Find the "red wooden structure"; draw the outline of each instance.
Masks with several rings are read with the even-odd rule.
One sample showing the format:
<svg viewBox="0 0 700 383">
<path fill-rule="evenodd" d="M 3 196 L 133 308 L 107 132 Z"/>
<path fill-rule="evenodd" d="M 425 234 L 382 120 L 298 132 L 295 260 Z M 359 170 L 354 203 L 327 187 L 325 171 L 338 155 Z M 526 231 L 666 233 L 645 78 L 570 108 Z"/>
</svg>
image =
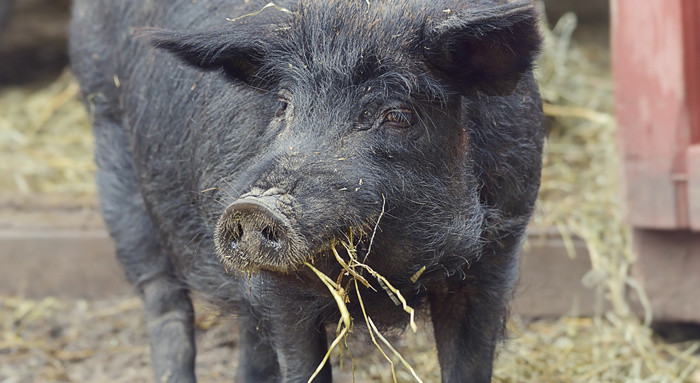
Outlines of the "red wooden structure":
<svg viewBox="0 0 700 383">
<path fill-rule="evenodd" d="M 700 0 L 612 0 L 612 32 L 613 72 L 616 88 L 616 113 L 619 127 L 618 135 L 628 221 L 634 229 L 634 240 L 639 259 L 638 275 L 642 278 L 653 305 L 655 317 L 661 320 L 700 321 Z"/>
</svg>

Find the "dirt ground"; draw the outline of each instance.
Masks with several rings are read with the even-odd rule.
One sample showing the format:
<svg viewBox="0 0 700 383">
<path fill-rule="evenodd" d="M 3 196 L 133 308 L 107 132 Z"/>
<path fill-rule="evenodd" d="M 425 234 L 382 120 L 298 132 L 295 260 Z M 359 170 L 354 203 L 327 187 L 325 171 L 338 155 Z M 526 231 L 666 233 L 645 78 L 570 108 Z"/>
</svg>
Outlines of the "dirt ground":
<svg viewBox="0 0 700 383">
<path fill-rule="evenodd" d="M 153 382 L 148 346 L 140 300 L 132 297 L 97 301 L 61 301 L 51 298 L 35 301 L 3 296 L 0 306 L 2 333 L 0 340 L 0 381 L 7 383 L 52 382 Z M 236 323 L 234 319 L 218 317 L 212 310 L 200 307 L 196 322 L 198 355 L 197 360 L 197 375 L 200 382 L 230 382 L 234 379 L 238 356 Z M 355 382 L 392 382 L 389 364 L 370 348 L 363 333 L 358 331 L 350 337 L 350 351 L 358 369 Z M 426 324 L 422 324 L 420 333 L 402 341 L 392 340 L 409 358 L 426 382 L 434 382 L 439 380 L 436 356 Z M 338 357 L 333 358 L 335 370 L 334 374 L 338 382 L 352 382 L 352 361 L 346 355 L 342 369 Z M 398 382 L 411 382 L 408 371 L 397 368 Z"/>
<path fill-rule="evenodd" d="M 140 299 L 128 297 L 94 301 L 73 300 L 63 301 L 52 298 L 33 300 L 4 296 L 0 300 L 0 383 L 54 382 L 87 382 L 144 383 L 153 381 L 148 345 Z M 568 318 L 527 322 L 514 318 L 509 324 L 508 340 L 501 346 L 495 368 L 494 382 L 658 382 L 700 383 L 700 369 L 691 354 L 699 352 L 700 343 L 689 341 L 669 345 L 656 338 L 659 353 L 647 355 L 635 354 L 633 346 L 602 319 Z M 237 330 L 234 318 L 219 317 L 210 307 L 199 306 L 196 323 L 198 356 L 197 361 L 197 375 L 200 382 L 233 382 L 237 363 Z M 390 365 L 371 345 L 364 331 L 357 329 L 349 338 L 349 347 L 352 357 L 344 356 L 342 368 L 337 353 L 332 358 L 335 381 L 342 383 L 357 382 L 393 382 Z M 426 383 L 439 382 L 439 369 L 429 325 L 420 321 L 417 335 L 408 331 L 401 337 L 389 337 L 391 341 L 415 369 L 419 377 Z M 657 358 L 659 363 L 675 360 L 677 370 L 648 372 L 646 358 Z M 397 382 L 415 382 L 406 369 L 399 367 L 397 362 Z M 355 367 L 355 379 L 352 370 L 353 362 Z"/>
</svg>

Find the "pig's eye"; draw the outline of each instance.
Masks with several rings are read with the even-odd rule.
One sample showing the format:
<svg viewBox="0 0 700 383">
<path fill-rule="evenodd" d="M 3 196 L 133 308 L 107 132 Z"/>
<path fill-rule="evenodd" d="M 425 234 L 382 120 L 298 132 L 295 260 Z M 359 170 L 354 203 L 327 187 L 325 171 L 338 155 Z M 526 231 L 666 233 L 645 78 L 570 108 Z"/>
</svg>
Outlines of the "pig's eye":
<svg viewBox="0 0 700 383">
<path fill-rule="evenodd" d="M 278 107 L 276 113 L 276 117 L 280 117 L 284 116 L 289 106 L 289 101 L 283 98 L 278 98 Z"/>
<path fill-rule="evenodd" d="M 399 129 L 404 129 L 408 128 L 413 125 L 415 119 L 415 115 L 413 111 L 406 109 L 398 109 L 389 111 L 385 115 L 382 124 L 389 127 Z"/>
</svg>

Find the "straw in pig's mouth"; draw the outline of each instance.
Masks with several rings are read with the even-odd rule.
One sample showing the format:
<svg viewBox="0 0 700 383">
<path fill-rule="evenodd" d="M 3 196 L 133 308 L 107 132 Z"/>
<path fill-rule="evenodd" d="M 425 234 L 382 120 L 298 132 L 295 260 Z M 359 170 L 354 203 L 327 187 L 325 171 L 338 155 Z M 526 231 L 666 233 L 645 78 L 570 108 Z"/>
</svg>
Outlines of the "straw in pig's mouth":
<svg viewBox="0 0 700 383">
<path fill-rule="evenodd" d="M 396 374 L 394 363 L 377 341 L 379 339 L 411 374 L 416 381 L 422 383 L 415 371 L 378 330 L 371 318 L 367 314 L 358 282 L 366 287 L 374 290 L 363 274 L 376 279 L 392 300 L 403 307 L 404 311 L 410 316 L 409 326 L 414 333 L 418 330 L 415 321 L 415 310 L 409 306 L 400 291 L 394 287 L 388 280 L 358 259 L 358 249 L 352 243 L 343 241 L 339 243 L 347 256 L 347 262 L 340 254 L 336 246 L 332 245 L 331 250 L 336 260 L 342 268 L 340 275 L 334 280 L 320 271 L 309 262 L 305 262 L 305 266 L 312 270 L 329 290 L 337 304 L 341 317 L 336 332 L 336 336 L 324 358 L 319 365 L 316 371 L 309 380 L 310 383 L 322 369 L 333 350 L 338 346 L 342 347 L 343 341 L 352 327 L 353 319 L 347 307 L 350 297 L 347 290 L 343 286 L 350 288 L 354 287 L 359 304 L 373 344 L 390 363 L 393 378 L 396 383 Z M 363 256 L 368 256 L 371 250 L 369 247 Z M 343 282 L 345 275 L 350 278 L 347 282 Z"/>
</svg>

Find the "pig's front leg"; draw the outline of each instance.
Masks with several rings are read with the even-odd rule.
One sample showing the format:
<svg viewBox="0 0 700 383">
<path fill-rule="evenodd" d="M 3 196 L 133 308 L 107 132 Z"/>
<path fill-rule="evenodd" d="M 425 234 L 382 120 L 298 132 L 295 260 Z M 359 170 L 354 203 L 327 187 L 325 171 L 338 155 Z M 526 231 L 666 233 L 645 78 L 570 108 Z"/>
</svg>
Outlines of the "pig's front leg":
<svg viewBox="0 0 700 383">
<path fill-rule="evenodd" d="M 512 286 L 516 278 L 517 260 L 506 257 L 495 262 L 483 258 L 467 270 L 467 277 L 463 279 L 459 274 L 448 279 L 429 291 L 429 301 L 443 383 L 491 383 L 495 345 L 504 337 L 508 301 L 512 294 Z"/>
<path fill-rule="evenodd" d="M 275 342 L 279 364 L 282 374 L 282 382 L 287 383 L 307 382 L 321 363 L 328 349 L 326 333 L 325 328 L 319 320 L 297 322 L 300 318 L 290 315 L 278 322 L 275 326 Z M 332 375 L 330 363 L 326 362 L 323 368 L 312 383 L 332 383 Z"/>
<path fill-rule="evenodd" d="M 262 341 L 262 348 L 272 347 L 276 355 L 277 363 L 279 370 L 279 381 L 283 383 L 306 383 L 316 370 L 325 356 L 328 349 L 326 332 L 318 302 L 325 302 L 315 295 L 302 292 L 294 288 L 262 275 L 256 275 L 248 279 L 244 291 L 248 292 L 247 300 L 251 304 L 252 322 L 247 323 L 248 331 L 256 330 L 254 337 Z M 326 362 L 322 369 L 312 383 L 331 383 L 332 377 L 330 362 Z M 264 357 L 269 360 L 269 356 Z"/>
<path fill-rule="evenodd" d="M 195 383 L 194 363 L 195 359 L 195 348 L 193 324 L 193 309 L 187 287 L 180 281 L 167 253 L 161 246 L 159 235 L 147 210 L 141 193 L 136 167 L 128 150 L 130 146 L 126 134 L 120 123 L 105 116 L 104 111 L 109 110 L 100 96 L 93 100 L 96 109 L 93 129 L 95 136 L 97 171 L 96 175 L 103 217 L 115 241 L 117 257 L 124 268 L 128 279 L 136 287 L 144 303 L 147 330 L 150 342 L 153 366 L 157 383 Z"/>
<path fill-rule="evenodd" d="M 167 277 L 160 277 L 144 284 L 142 296 L 146 313 L 146 321 L 147 329 L 150 340 L 152 360 L 157 383 L 191 383 L 195 382 L 194 368 L 195 352 L 193 323 L 194 321 L 193 308 L 187 291 L 182 287 L 180 282 L 175 281 Z"/>
<path fill-rule="evenodd" d="M 239 348 L 239 364 L 236 378 L 236 382 L 243 383 L 277 383 L 280 379 L 279 367 L 276 352 L 271 343 L 269 337 L 264 328 L 257 315 L 251 310 L 250 312 L 241 314 L 239 318 L 239 325 L 241 336 Z"/>
</svg>

